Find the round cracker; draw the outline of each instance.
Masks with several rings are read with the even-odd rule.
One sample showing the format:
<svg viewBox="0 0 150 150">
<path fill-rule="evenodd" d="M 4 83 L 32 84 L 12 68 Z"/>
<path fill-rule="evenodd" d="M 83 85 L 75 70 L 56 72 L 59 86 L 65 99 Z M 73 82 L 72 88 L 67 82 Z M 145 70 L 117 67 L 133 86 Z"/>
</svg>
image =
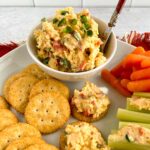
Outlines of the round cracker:
<svg viewBox="0 0 150 150">
<path fill-rule="evenodd" d="M 31 75 L 27 75 L 22 77 L 21 77 L 13 82 L 10 87 L 9 93 L 8 93 L 9 98 L 9 102 L 12 106 L 13 107 L 18 111 L 21 113 L 24 113 L 26 106 L 29 100 L 28 97 L 30 92 L 33 85 L 39 81 L 35 76 Z"/>
<path fill-rule="evenodd" d="M 45 79 L 40 81 L 32 88 L 32 89 L 30 93 L 30 99 L 36 95 L 41 93 L 43 92 L 47 92 L 51 91 L 54 92 L 58 92 L 58 91 L 68 99 L 69 97 L 69 90 L 67 86 L 61 82 L 55 79 Z"/>
<path fill-rule="evenodd" d="M 25 76 L 27 74 L 23 73 L 18 73 L 16 74 L 15 74 L 11 76 L 5 81 L 3 89 L 3 94 L 7 101 L 9 101 L 8 98 L 8 94 L 10 87 L 10 86 L 13 82 L 21 77 Z"/>
<path fill-rule="evenodd" d="M 59 149 L 54 146 L 49 144 L 39 144 L 41 145 L 37 144 L 33 144 L 35 145 L 32 145 L 26 148 L 25 150 L 57 150 Z"/>
<path fill-rule="evenodd" d="M 10 110 L 6 109 L 0 109 L 0 131 L 1 131 L 5 128 L 9 126 L 17 123 L 18 121 L 16 117 Z"/>
<path fill-rule="evenodd" d="M 45 141 L 40 138 L 34 137 L 23 137 L 21 138 L 20 138 L 11 142 L 7 147 L 6 150 L 23 150 L 29 146 L 33 145 L 34 144 L 45 144 Z"/>
<path fill-rule="evenodd" d="M 13 141 L 18 139 L 22 137 L 27 137 L 31 136 L 38 137 L 40 138 L 41 136 L 40 132 L 37 129 L 30 125 L 25 123 L 18 123 L 13 125 L 12 125 L 6 128 L 2 131 L 0 133 L 0 150 L 4 150 L 8 145 L 10 143 Z"/>
<path fill-rule="evenodd" d="M 42 93 L 35 96 L 30 100 L 26 108 L 25 113 L 25 118 L 28 123 L 36 127 L 42 133 L 51 133 L 57 130 L 63 126 L 69 118 L 70 114 L 70 107 L 67 99 L 62 96 L 61 94 L 52 92 L 44 92 L 46 93 Z"/>
<path fill-rule="evenodd" d="M 94 118 L 91 116 L 86 116 L 82 113 L 77 111 L 77 108 L 73 105 L 71 105 L 71 112 L 72 116 L 81 121 L 90 122 L 94 122 L 99 120 L 103 118 L 107 113 L 110 105 L 108 105 L 106 109 L 104 109 L 106 110 L 102 112 L 98 117 Z"/>
<path fill-rule="evenodd" d="M 47 73 L 40 69 L 40 67 L 36 64 L 32 64 L 30 65 L 25 68 L 24 68 L 22 72 L 34 75 L 35 76 L 39 79 L 47 79 L 51 78 L 51 76 L 47 74 Z"/>
<path fill-rule="evenodd" d="M 8 107 L 8 105 L 5 99 L 1 96 L 0 97 L 0 109 L 7 109 Z"/>
</svg>

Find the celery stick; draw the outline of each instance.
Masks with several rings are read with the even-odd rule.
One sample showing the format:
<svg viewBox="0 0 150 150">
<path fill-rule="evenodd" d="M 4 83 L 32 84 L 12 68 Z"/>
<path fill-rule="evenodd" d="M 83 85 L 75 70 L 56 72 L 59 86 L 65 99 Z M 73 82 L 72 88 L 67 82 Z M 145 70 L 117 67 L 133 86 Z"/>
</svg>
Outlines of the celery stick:
<svg viewBox="0 0 150 150">
<path fill-rule="evenodd" d="M 148 128 L 150 129 L 150 124 L 139 123 L 135 122 L 121 122 L 123 121 L 119 122 L 119 128 L 121 128 L 128 125 L 128 124 L 132 124 L 139 125 L 143 127 Z"/>
<path fill-rule="evenodd" d="M 150 92 L 135 92 L 134 91 L 133 96 L 137 96 L 142 97 L 150 98 Z"/>
<path fill-rule="evenodd" d="M 121 120 L 122 121 L 137 122 L 146 123 L 150 123 L 150 114 L 149 114 L 138 112 L 131 111 L 119 108 L 117 114 L 117 118 Z"/>
<path fill-rule="evenodd" d="M 141 110 L 135 106 L 131 105 L 130 104 L 130 98 L 127 98 L 127 102 L 126 109 L 133 111 L 141 112 L 146 113 L 150 113 L 150 110 L 141 109 Z"/>
<path fill-rule="evenodd" d="M 108 138 L 108 144 L 111 148 L 111 150 L 150 150 L 150 145 L 138 144 L 134 143 L 130 143 L 124 140 L 122 141 L 116 141 Z"/>
</svg>

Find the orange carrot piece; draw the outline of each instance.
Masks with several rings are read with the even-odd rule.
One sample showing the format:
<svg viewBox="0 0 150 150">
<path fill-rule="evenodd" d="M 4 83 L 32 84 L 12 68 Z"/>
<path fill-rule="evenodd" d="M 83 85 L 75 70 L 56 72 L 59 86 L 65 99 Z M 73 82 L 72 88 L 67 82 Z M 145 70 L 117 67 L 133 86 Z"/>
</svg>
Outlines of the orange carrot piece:
<svg viewBox="0 0 150 150">
<path fill-rule="evenodd" d="M 143 47 L 138 47 L 134 49 L 132 53 L 133 54 L 145 54 L 145 51 Z"/>
<path fill-rule="evenodd" d="M 121 73 L 124 69 L 122 65 L 122 62 L 120 62 L 120 63 L 115 66 L 115 67 L 111 69 L 111 73 L 116 77 L 120 77 Z"/>
<path fill-rule="evenodd" d="M 150 92 L 150 79 L 146 79 L 148 80 L 144 80 L 132 81 L 127 84 L 127 86 L 128 90 L 132 92 Z"/>
<path fill-rule="evenodd" d="M 131 93 L 129 91 L 122 87 L 122 86 L 119 81 L 109 70 L 105 69 L 103 71 L 102 69 L 101 75 L 103 79 L 107 82 L 113 87 L 121 94 L 125 96 L 131 96 Z"/>
<path fill-rule="evenodd" d="M 121 75 L 121 79 L 130 79 L 130 76 L 132 72 L 132 70 L 126 70 L 122 72 Z"/>
<path fill-rule="evenodd" d="M 145 68 L 147 69 L 143 69 L 136 71 L 133 72 L 130 77 L 131 80 L 137 80 L 146 79 L 150 79 L 150 68 Z"/>
<path fill-rule="evenodd" d="M 146 51 L 144 55 L 150 57 L 150 50 L 148 51 Z"/>
<path fill-rule="evenodd" d="M 127 89 L 127 84 L 131 81 L 127 79 L 122 79 L 120 82 L 122 86 L 126 89 Z"/>
<path fill-rule="evenodd" d="M 145 68 L 150 67 L 150 59 L 146 59 L 142 61 L 141 64 L 141 68 Z"/>
<path fill-rule="evenodd" d="M 123 67 L 126 68 L 132 68 L 134 66 L 140 66 L 140 63 L 144 60 L 150 58 L 142 55 L 134 54 L 128 54 L 123 61 Z"/>
</svg>

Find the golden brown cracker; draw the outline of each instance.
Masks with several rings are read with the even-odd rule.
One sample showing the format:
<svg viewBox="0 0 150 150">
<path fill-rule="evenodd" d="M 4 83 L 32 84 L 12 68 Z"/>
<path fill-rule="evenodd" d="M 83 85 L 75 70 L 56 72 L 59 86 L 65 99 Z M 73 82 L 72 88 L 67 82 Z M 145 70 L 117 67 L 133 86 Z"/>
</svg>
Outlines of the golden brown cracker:
<svg viewBox="0 0 150 150">
<path fill-rule="evenodd" d="M 47 92 L 51 91 L 54 92 L 58 92 L 65 96 L 68 100 L 69 96 L 69 89 L 66 85 L 59 81 L 55 79 L 45 79 L 40 81 L 32 88 L 32 89 L 30 93 L 30 99 L 34 96 L 43 92 Z"/>
<path fill-rule="evenodd" d="M 28 99 L 30 91 L 34 84 L 38 82 L 39 80 L 34 76 L 30 75 L 26 75 L 26 76 L 21 77 L 13 82 L 10 87 L 9 94 L 8 92 L 9 98 L 8 97 L 9 101 L 9 102 L 11 105 L 13 107 L 18 111 L 21 113 L 24 113 L 26 106 L 29 100 Z"/>
<path fill-rule="evenodd" d="M 49 144 L 35 144 L 33 145 L 32 145 L 26 148 L 25 150 L 57 150 L 59 149 L 54 146 Z"/>
<path fill-rule="evenodd" d="M 0 97 L 0 109 L 7 109 L 8 107 L 8 105 L 5 99 L 1 96 Z"/>
<path fill-rule="evenodd" d="M 36 64 L 32 64 L 30 65 L 25 68 L 24 68 L 22 72 L 34 75 L 35 76 L 39 79 L 47 79 L 51 78 L 51 76 L 47 74 L 47 73 L 40 69 L 40 67 Z"/>
<path fill-rule="evenodd" d="M 38 137 L 40 138 L 41 136 L 40 132 L 37 129 L 30 125 L 25 123 L 18 123 L 13 125 L 12 125 L 6 128 L 2 131 L 0 133 L 0 150 L 4 150 L 8 145 L 9 144 L 13 141 L 18 139 L 22 137 L 27 137 L 31 136 Z"/>
<path fill-rule="evenodd" d="M 66 122 L 69 118 L 70 114 L 70 107 L 67 99 L 62 96 L 61 94 L 52 92 L 44 92 L 33 97 L 29 102 L 26 108 L 25 113 L 25 118 L 28 123 L 36 127 L 42 133 L 50 133 L 55 131 L 62 127 Z"/>
<path fill-rule="evenodd" d="M 5 81 L 3 89 L 3 94 L 7 101 L 9 101 L 8 98 L 8 94 L 10 87 L 10 86 L 13 82 L 21 77 L 25 76 L 27 74 L 23 73 L 18 73 L 16 74 L 15 74 L 11 76 Z"/>
<path fill-rule="evenodd" d="M 11 125 L 16 124 L 18 121 L 16 117 L 10 110 L 6 109 L 0 109 L 0 131 L 1 131 L 7 127 Z"/>
<path fill-rule="evenodd" d="M 77 111 L 77 108 L 73 105 L 71 105 L 71 112 L 72 116 L 81 121 L 90 122 L 94 122 L 99 120 L 104 117 L 107 113 L 109 108 L 109 104 L 107 108 L 107 109 L 98 116 L 99 117 L 94 118 L 91 116 L 86 116 L 82 113 Z"/>
<path fill-rule="evenodd" d="M 6 150 L 23 150 L 29 146 L 33 145 L 34 144 L 41 144 L 39 145 L 44 144 L 45 144 L 45 141 L 40 138 L 34 137 L 24 137 L 20 138 L 11 142 L 7 147 Z"/>
</svg>

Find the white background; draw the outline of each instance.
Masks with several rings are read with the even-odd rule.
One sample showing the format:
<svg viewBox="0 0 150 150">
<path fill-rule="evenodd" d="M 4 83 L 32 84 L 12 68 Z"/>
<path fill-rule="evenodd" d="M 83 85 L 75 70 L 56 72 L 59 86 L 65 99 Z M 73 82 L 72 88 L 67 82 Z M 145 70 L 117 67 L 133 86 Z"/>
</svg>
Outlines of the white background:
<svg viewBox="0 0 150 150">
<path fill-rule="evenodd" d="M 0 0 L 0 6 L 53 6 L 68 6 L 85 7 L 101 7 L 105 6 L 110 7 L 115 6 L 118 0 Z M 127 0 L 126 5 L 127 6 L 137 7 L 141 6 L 148 7 L 150 6 L 150 0 Z"/>
</svg>

